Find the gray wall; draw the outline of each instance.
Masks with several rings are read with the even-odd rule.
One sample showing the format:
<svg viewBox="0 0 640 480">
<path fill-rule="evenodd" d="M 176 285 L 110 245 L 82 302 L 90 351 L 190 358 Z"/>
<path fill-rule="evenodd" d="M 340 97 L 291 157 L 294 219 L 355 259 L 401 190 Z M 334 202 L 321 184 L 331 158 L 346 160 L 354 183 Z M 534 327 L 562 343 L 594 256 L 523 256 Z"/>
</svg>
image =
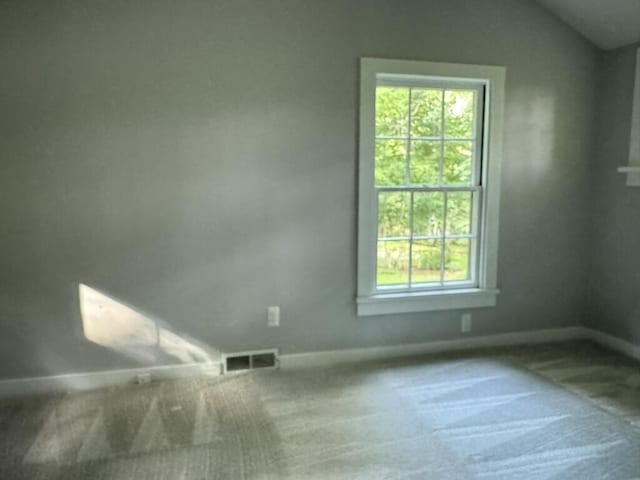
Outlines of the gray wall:
<svg viewBox="0 0 640 480">
<path fill-rule="evenodd" d="M 356 187 L 358 58 L 368 56 L 505 65 L 508 71 L 500 240 L 499 283 L 502 290 L 497 308 L 474 310 L 474 335 L 576 325 L 581 318 L 587 265 L 588 185 L 599 54 L 592 46 L 533 2 L 521 0 L 451 0 L 276 0 L 96 1 L 36 2 L 15 0 L 0 4 L 0 136 L 0 378 L 138 366 L 141 361 L 84 340 L 78 301 L 78 283 L 87 284 L 163 322 L 167 329 L 220 351 L 279 346 L 286 353 L 430 341 L 459 337 L 459 311 L 364 318 L 355 317 L 356 239 Z M 282 307 L 282 327 L 266 328 L 266 305 Z"/>
<path fill-rule="evenodd" d="M 597 146 L 592 178 L 593 192 L 592 199 L 591 266 L 585 316 L 586 324 L 640 345 L 640 188 L 625 187 L 626 177 L 616 172 L 617 167 L 628 164 L 629 146 L 636 50 L 640 44 L 602 54 L 602 63 L 600 103 L 601 107 L 598 117 Z"/>
</svg>

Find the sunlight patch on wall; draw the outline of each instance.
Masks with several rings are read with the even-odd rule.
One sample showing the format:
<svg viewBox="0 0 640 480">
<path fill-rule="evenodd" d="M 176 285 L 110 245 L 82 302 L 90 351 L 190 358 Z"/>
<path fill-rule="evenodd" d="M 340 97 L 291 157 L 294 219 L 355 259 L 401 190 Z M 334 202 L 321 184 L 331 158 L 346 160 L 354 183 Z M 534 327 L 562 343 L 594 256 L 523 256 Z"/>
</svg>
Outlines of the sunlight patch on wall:
<svg viewBox="0 0 640 480">
<path fill-rule="evenodd" d="M 131 307 L 99 291 L 84 284 L 79 284 L 79 299 L 84 335 L 89 341 L 120 352 L 128 356 L 144 362 L 159 362 L 165 357 L 177 359 L 183 363 L 203 363 L 212 362 L 220 353 L 200 344 L 194 340 L 174 332 L 164 325 Z"/>
<path fill-rule="evenodd" d="M 540 89 L 529 88 L 516 91 L 512 96 L 513 110 L 510 115 L 512 119 L 510 123 L 517 127 L 517 134 L 513 139 L 517 146 L 520 157 L 520 164 L 527 170 L 522 172 L 522 179 L 527 182 L 534 180 L 542 180 L 555 172 L 556 153 L 558 148 L 556 134 L 556 105 L 553 93 Z"/>
</svg>

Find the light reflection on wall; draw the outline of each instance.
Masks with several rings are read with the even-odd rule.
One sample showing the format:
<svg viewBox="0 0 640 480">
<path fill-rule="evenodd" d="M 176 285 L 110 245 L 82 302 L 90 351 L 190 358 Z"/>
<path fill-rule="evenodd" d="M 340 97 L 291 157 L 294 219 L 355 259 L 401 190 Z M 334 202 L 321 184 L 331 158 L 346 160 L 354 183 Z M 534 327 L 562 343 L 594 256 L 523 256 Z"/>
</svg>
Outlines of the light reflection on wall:
<svg viewBox="0 0 640 480">
<path fill-rule="evenodd" d="M 512 111 L 510 115 L 510 125 L 514 127 L 515 134 L 511 136 L 511 141 L 517 146 L 519 153 L 519 163 L 526 171 L 521 172 L 520 178 L 529 184 L 533 181 L 546 179 L 550 175 L 557 174 L 557 166 L 555 162 L 558 148 L 558 141 L 566 141 L 566 139 L 558 139 L 556 127 L 557 115 L 555 97 L 552 91 L 527 86 L 513 92 L 511 96 Z"/>
<path fill-rule="evenodd" d="M 221 354 L 183 335 L 178 335 L 159 322 L 99 291 L 84 284 L 79 284 L 79 299 L 84 335 L 89 341 L 117 351 L 145 363 L 156 363 L 172 359 L 176 359 L 183 363 L 206 363 L 216 361 Z"/>
</svg>

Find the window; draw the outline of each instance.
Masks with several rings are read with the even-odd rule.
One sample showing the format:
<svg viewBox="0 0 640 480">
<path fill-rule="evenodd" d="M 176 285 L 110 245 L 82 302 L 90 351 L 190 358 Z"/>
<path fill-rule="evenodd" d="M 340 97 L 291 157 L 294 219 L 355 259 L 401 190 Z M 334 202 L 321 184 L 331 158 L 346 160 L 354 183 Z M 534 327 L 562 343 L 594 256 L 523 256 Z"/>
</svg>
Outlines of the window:
<svg viewBox="0 0 640 480">
<path fill-rule="evenodd" d="M 490 306 L 495 305 L 497 292 L 496 285 L 500 150 L 505 68 L 497 67 L 362 58 L 361 70 L 359 190 L 358 315 L 366 315 Z"/>
<path fill-rule="evenodd" d="M 627 175 L 627 180 L 626 185 L 632 187 L 636 187 L 640 186 L 640 48 L 636 53 L 636 60 L 635 77 L 633 98 L 631 124 L 628 166 L 620 167 L 618 171 Z"/>
</svg>

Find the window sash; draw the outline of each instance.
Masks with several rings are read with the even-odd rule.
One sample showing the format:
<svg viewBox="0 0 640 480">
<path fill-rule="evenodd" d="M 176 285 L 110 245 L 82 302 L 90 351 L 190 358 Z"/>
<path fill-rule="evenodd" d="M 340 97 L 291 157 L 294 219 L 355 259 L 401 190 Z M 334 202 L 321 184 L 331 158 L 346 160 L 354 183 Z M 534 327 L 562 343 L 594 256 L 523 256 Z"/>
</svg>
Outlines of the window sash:
<svg viewBox="0 0 640 480">
<path fill-rule="evenodd" d="M 451 187 L 447 188 L 423 187 L 411 187 L 407 188 L 395 187 L 379 187 L 376 196 L 376 213 L 378 210 L 379 192 L 410 192 L 410 217 L 409 236 L 379 237 L 378 222 L 375 236 L 377 246 L 380 242 L 407 241 L 409 245 L 407 283 L 400 284 L 380 285 L 377 280 L 377 267 L 378 259 L 376 255 L 375 268 L 376 275 L 375 284 L 376 293 L 392 292 L 396 293 L 478 287 L 479 283 L 478 277 L 481 239 L 480 223 L 483 201 L 483 191 L 481 187 Z M 415 192 L 445 192 L 445 202 L 443 210 L 443 231 L 441 235 L 415 235 L 413 216 Z M 413 244 L 417 241 L 430 241 L 441 241 L 440 266 L 440 280 L 436 282 L 421 282 L 412 280 L 413 268 Z M 470 223 L 470 234 L 447 234 L 447 192 L 467 192 L 472 193 Z M 468 280 L 445 280 L 446 245 L 447 240 L 469 239 Z"/>
<path fill-rule="evenodd" d="M 480 230 L 483 203 L 482 172 L 483 139 L 485 108 L 485 83 L 473 80 L 455 81 L 412 76 L 377 74 L 374 92 L 374 119 L 376 106 L 376 91 L 378 87 L 392 86 L 409 89 L 407 135 L 375 135 L 376 127 L 374 120 L 372 139 L 376 142 L 380 140 L 398 140 L 407 142 L 405 185 L 389 186 L 374 184 L 376 223 L 376 256 L 374 260 L 374 293 L 391 292 L 395 293 L 479 287 L 478 275 L 482 232 Z M 411 117 L 412 93 L 414 88 L 442 90 L 442 109 L 440 113 L 440 135 L 429 137 L 415 137 L 411 135 Z M 403 192 L 410 193 L 410 217 L 409 236 L 391 237 L 379 237 L 379 225 L 378 216 L 380 192 Z M 473 134 L 468 137 L 445 137 L 445 104 L 444 99 L 446 92 L 456 90 L 475 91 L 474 120 Z M 387 285 L 378 283 L 378 257 L 377 250 L 380 243 L 395 240 L 409 241 L 407 284 Z M 414 196 L 415 192 L 444 192 L 445 205 L 443 211 L 443 231 L 441 236 L 415 236 L 414 231 Z M 412 146 L 412 141 L 431 141 L 440 142 L 438 185 L 419 185 L 411 184 L 410 170 Z M 470 185 L 451 186 L 444 184 L 444 150 L 446 142 L 465 141 L 472 143 L 471 174 Z M 414 282 L 412 278 L 413 272 L 413 253 L 414 241 L 436 240 L 441 242 L 439 282 Z M 448 192 L 468 192 L 472 194 L 471 231 L 470 235 L 447 235 L 446 230 Z M 447 240 L 454 239 L 469 239 L 468 264 L 468 280 L 463 281 L 445 280 L 446 270 L 446 256 Z"/>
</svg>

